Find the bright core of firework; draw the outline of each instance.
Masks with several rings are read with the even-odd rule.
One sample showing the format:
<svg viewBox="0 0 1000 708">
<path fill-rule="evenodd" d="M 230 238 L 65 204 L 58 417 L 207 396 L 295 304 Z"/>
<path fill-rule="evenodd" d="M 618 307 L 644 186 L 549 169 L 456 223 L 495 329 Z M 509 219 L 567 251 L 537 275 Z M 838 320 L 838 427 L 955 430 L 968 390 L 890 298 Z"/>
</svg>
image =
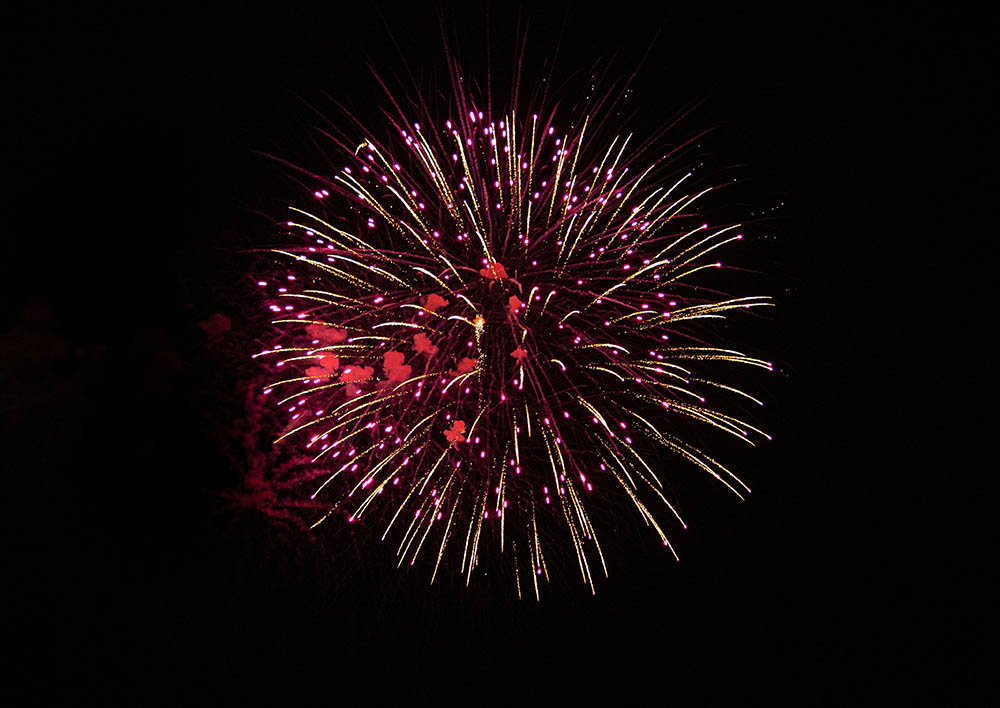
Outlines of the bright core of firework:
<svg viewBox="0 0 1000 708">
<path fill-rule="evenodd" d="M 738 478 L 703 450 L 677 436 L 682 419 L 713 427 L 750 444 L 765 433 L 722 409 L 734 399 L 761 402 L 714 377 L 735 365 L 771 369 L 770 363 L 706 342 L 714 323 L 738 311 L 771 304 L 766 297 L 716 297 L 697 285 L 702 271 L 721 267 L 716 254 L 741 238 L 738 224 L 711 226 L 694 214 L 713 188 L 689 189 L 690 177 L 661 159 L 644 166 L 630 164 L 629 135 L 594 143 L 587 138 L 594 116 L 581 116 L 560 127 L 554 111 L 489 115 L 459 86 L 449 118 L 432 125 L 396 118 L 388 141 L 369 137 L 345 154 L 347 164 L 330 176 L 314 176 L 316 207 L 293 210 L 286 226 L 291 246 L 275 250 L 276 277 L 258 281 L 276 325 L 273 343 L 258 354 L 274 378 L 265 390 L 288 420 L 277 441 L 307 453 L 320 473 L 300 477 L 300 490 L 321 506 L 309 523 L 373 523 L 395 547 L 400 565 L 426 558 L 431 583 L 442 568 L 453 568 L 469 582 L 484 559 L 510 564 L 518 595 L 549 577 L 552 543 L 571 550 L 582 579 L 592 589 L 596 572 L 608 574 L 599 536 L 613 497 L 632 509 L 672 553 L 667 521 L 684 526 L 660 480 L 673 461 L 698 467 L 740 497 L 749 490 Z M 593 514 L 594 497 L 604 516 Z"/>
</svg>

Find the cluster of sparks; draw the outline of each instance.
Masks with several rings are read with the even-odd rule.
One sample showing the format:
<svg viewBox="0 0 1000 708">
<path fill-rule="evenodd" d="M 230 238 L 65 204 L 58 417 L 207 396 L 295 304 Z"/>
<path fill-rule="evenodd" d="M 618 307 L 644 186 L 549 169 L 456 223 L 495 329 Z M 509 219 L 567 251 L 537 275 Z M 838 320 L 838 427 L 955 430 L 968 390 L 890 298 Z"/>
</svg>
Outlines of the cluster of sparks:
<svg viewBox="0 0 1000 708">
<path fill-rule="evenodd" d="M 593 144 L 587 140 L 593 117 L 581 116 L 566 128 L 557 125 L 555 111 L 484 113 L 459 86 L 449 117 L 433 125 L 394 117 L 388 141 L 369 137 L 345 152 L 348 163 L 328 176 L 315 175 L 314 209 L 292 209 L 284 230 L 293 246 L 274 250 L 275 275 L 259 281 L 275 326 L 275 338 L 258 354 L 273 378 L 264 390 L 288 419 L 276 442 L 309 455 L 317 472 L 301 477 L 302 494 L 317 504 L 311 527 L 332 521 L 376 524 L 403 564 L 425 559 L 432 584 L 443 567 L 458 571 L 467 585 L 487 554 L 512 566 L 517 592 L 534 592 L 549 575 L 552 543 L 572 547 L 580 575 L 593 592 L 596 575 L 608 572 L 590 499 L 620 497 L 619 506 L 631 506 L 670 553 L 669 527 L 686 527 L 662 485 L 672 463 L 695 465 L 740 497 L 750 491 L 732 472 L 676 432 L 682 419 L 713 427 L 752 445 L 766 434 L 705 399 L 759 401 L 733 386 L 706 377 L 718 363 L 771 370 L 771 363 L 702 341 L 703 322 L 771 303 L 764 297 L 718 297 L 697 286 L 699 272 L 720 267 L 716 252 L 742 238 L 738 224 L 708 226 L 693 211 L 713 189 L 690 189 L 691 173 L 676 172 L 664 182 L 662 159 L 639 169 L 630 164 L 630 135 Z"/>
</svg>

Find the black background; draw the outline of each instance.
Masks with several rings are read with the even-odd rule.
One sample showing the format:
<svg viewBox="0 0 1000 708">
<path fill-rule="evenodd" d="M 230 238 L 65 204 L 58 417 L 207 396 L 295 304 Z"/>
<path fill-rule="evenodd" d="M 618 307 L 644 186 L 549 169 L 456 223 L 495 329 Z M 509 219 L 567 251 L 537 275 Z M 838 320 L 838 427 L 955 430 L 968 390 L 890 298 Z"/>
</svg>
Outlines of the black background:
<svg viewBox="0 0 1000 708">
<path fill-rule="evenodd" d="M 953 701 L 981 679 L 979 570 L 967 561 L 960 458 L 952 435 L 972 414 L 939 401 L 948 385 L 931 343 L 966 331 L 948 303 L 976 297 L 975 285 L 955 290 L 944 280 L 976 255 L 971 212 L 985 178 L 978 161 L 995 79 L 974 17 L 878 13 L 842 7 L 786 14 L 772 11 L 573 4 L 530 8 L 530 57 L 557 56 L 557 77 L 616 54 L 615 69 L 629 74 L 646 54 L 634 84 L 640 129 L 694 101 L 761 210 L 781 205 L 758 223 L 762 246 L 753 252 L 781 306 L 757 333 L 780 366 L 767 388 L 774 444 L 741 459 L 755 494 L 743 505 L 713 492 L 694 502 L 697 521 L 680 542 L 682 563 L 667 563 L 655 547 L 624 555 L 595 597 L 575 586 L 551 588 L 540 603 L 512 600 L 508 589 L 427 587 L 423 575 L 395 571 L 390 550 L 342 535 L 311 544 L 230 503 L 223 492 L 239 488 L 241 469 L 230 438 L 243 409 L 238 387 L 246 377 L 232 350 L 259 304 L 245 287 L 243 249 L 269 242 L 268 219 L 297 196 L 284 171 L 258 153 L 308 160 L 310 128 L 339 99 L 372 123 L 383 99 L 364 61 L 398 72 L 405 61 L 421 76 L 442 70 L 441 41 L 434 7 L 324 4 L 262 11 L 160 7 L 7 10 L 4 113 L 9 206 L 4 210 L 2 348 L 5 504 L 11 535 L 6 583 L 16 599 L 6 612 L 20 697 L 91 696 L 133 704 L 194 700 L 278 699 L 479 702 L 501 697 L 669 702 L 694 697 L 766 695 L 806 703 L 926 694 Z M 485 65 L 485 9 L 445 9 L 471 68 Z M 500 4 L 491 8 L 494 61 L 509 62 L 518 9 Z M 234 321 L 226 344 L 208 338 L 197 324 L 219 311 Z"/>
</svg>

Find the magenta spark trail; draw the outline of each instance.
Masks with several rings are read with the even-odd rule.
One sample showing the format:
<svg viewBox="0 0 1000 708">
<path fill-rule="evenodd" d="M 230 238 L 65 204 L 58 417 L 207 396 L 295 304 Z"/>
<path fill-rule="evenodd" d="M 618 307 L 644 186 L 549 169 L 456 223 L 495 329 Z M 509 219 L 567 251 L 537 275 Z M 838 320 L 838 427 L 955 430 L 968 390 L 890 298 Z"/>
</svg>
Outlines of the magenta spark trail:
<svg viewBox="0 0 1000 708">
<path fill-rule="evenodd" d="M 298 480 L 301 496 L 318 506 L 307 524 L 375 524 L 404 564 L 425 563 L 431 583 L 443 571 L 462 573 L 467 584 L 482 566 L 502 563 L 511 566 L 518 594 L 538 592 L 554 557 L 575 565 L 588 587 L 609 570 L 600 542 L 610 516 L 620 517 L 628 510 L 673 554 L 669 534 L 685 526 L 662 482 L 681 465 L 695 466 L 739 497 L 749 491 L 736 475 L 679 433 L 689 420 L 752 444 L 766 435 L 734 412 L 760 402 L 731 382 L 734 371 L 772 366 L 719 342 L 719 320 L 771 302 L 760 296 L 716 296 L 698 283 L 742 239 L 739 223 L 710 224 L 703 214 L 719 196 L 678 165 L 682 152 L 656 138 L 635 149 L 631 135 L 615 132 L 607 105 L 595 104 L 595 113 L 566 114 L 542 104 L 495 113 L 455 79 L 450 106 L 416 101 L 409 117 L 394 99 L 389 139 L 358 131 L 332 175 L 309 175 L 315 189 L 311 203 L 292 208 L 284 229 L 286 246 L 273 250 L 274 274 L 258 281 L 275 325 L 275 340 L 256 356 L 272 377 L 265 392 L 287 420 L 275 443 L 309 455 L 313 471 Z"/>
</svg>

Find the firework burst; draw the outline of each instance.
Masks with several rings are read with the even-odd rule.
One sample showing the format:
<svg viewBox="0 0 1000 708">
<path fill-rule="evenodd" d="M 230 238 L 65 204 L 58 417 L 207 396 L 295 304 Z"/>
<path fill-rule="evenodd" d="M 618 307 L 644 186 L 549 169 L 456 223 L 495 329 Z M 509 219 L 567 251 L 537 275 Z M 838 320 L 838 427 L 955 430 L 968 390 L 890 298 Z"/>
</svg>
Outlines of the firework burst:
<svg viewBox="0 0 1000 708">
<path fill-rule="evenodd" d="M 256 355 L 272 377 L 264 392 L 287 420 L 276 443 L 309 456 L 291 491 L 301 495 L 311 528 L 330 523 L 375 524 L 403 564 L 426 562 L 431 583 L 445 569 L 460 572 L 467 584 L 486 558 L 512 567 L 517 592 L 538 595 L 540 583 L 549 576 L 552 544 L 570 548 L 583 581 L 590 587 L 608 570 L 601 544 L 602 520 L 593 501 L 619 499 L 614 515 L 628 505 L 673 554 L 668 532 L 685 526 L 663 484 L 676 465 L 693 465 L 741 498 L 749 489 L 718 461 L 679 433 L 690 420 L 750 443 L 767 435 L 729 411 L 735 400 L 761 402 L 714 375 L 737 366 L 771 370 L 771 364 L 710 341 L 713 323 L 732 314 L 770 304 L 766 297 L 720 297 L 697 285 L 706 270 L 721 268 L 717 254 L 742 238 L 738 223 L 708 224 L 698 210 L 713 194 L 677 165 L 682 146 L 665 149 L 658 137 L 634 148 L 631 136 L 611 132 L 608 105 L 562 117 L 541 101 L 524 110 L 515 98 L 501 115 L 466 88 L 453 65 L 452 100 L 442 107 L 415 100 L 409 117 L 394 99 L 388 139 L 364 131 L 343 149 L 341 166 L 327 175 L 309 174 L 313 206 L 293 209 L 283 229 L 288 246 L 273 250 L 272 275 L 257 282 L 272 316 L 274 339 Z"/>
</svg>

